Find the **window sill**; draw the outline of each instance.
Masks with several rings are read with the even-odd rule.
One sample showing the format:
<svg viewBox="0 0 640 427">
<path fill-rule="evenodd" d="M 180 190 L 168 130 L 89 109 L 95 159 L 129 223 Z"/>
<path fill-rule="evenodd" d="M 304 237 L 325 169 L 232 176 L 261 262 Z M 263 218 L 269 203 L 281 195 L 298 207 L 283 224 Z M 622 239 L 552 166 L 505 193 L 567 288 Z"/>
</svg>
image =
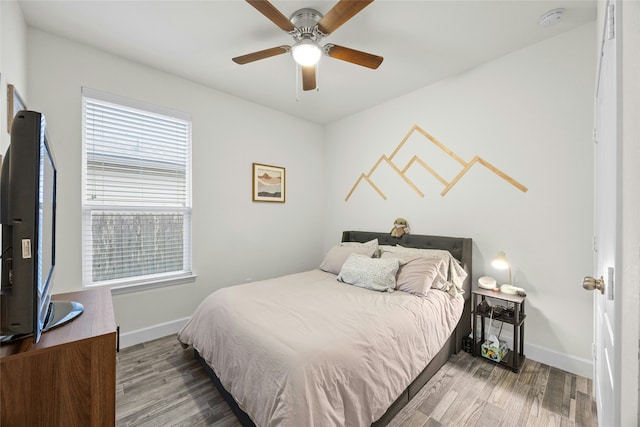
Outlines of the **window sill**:
<svg viewBox="0 0 640 427">
<path fill-rule="evenodd" d="M 184 275 L 165 278 L 159 278 L 145 281 L 126 284 L 101 285 L 87 286 L 87 288 L 100 287 L 105 286 L 110 288 L 112 295 L 117 295 L 141 291 L 158 288 L 195 282 L 197 275 L 193 274 L 187 274 L 189 275 Z"/>
</svg>

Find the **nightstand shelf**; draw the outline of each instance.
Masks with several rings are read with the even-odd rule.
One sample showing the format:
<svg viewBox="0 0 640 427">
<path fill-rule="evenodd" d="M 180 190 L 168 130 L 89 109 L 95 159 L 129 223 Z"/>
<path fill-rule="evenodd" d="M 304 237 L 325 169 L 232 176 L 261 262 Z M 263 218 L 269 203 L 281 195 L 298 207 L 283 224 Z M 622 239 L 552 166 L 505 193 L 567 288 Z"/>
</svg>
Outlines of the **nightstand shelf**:
<svg viewBox="0 0 640 427">
<path fill-rule="evenodd" d="M 490 302 L 493 299 L 492 305 L 498 305 L 502 303 L 513 304 L 513 316 L 508 316 L 503 313 L 499 314 L 493 313 L 493 320 L 506 323 L 513 325 L 513 348 L 510 349 L 499 362 L 483 357 L 486 360 L 509 368 L 515 372 L 519 372 L 523 365 L 526 358 L 524 354 L 524 322 L 526 318 L 525 309 L 525 303 L 526 297 L 502 293 L 480 288 L 474 288 L 472 291 L 472 307 L 473 311 L 472 320 L 472 329 L 473 337 L 472 356 L 480 356 L 482 343 L 486 340 L 487 330 L 485 327 L 485 319 L 490 319 L 491 315 L 490 311 L 481 311 L 478 306 L 484 301 Z M 477 335 L 477 331 L 478 319 L 480 323 L 480 336 Z"/>
<path fill-rule="evenodd" d="M 524 322 L 526 316 L 523 312 L 521 315 L 518 323 L 516 323 L 513 317 L 508 317 L 501 315 L 497 315 L 494 313 L 493 317 L 493 321 L 498 321 L 503 322 L 517 326 L 521 326 Z M 490 313 L 477 312 L 476 315 L 479 317 L 483 317 L 486 319 L 490 319 Z M 496 298 L 498 297 L 493 297 Z"/>
</svg>

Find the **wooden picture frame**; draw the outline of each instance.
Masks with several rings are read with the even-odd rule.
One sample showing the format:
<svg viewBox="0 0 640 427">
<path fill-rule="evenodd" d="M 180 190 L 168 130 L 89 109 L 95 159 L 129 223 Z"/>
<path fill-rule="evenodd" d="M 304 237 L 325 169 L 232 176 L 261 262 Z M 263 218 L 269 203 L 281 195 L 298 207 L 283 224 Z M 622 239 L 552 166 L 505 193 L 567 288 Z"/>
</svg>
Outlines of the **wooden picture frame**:
<svg viewBox="0 0 640 427">
<path fill-rule="evenodd" d="M 253 175 L 252 186 L 252 200 L 255 202 L 277 202 L 284 203 L 286 190 L 286 172 L 284 167 L 253 163 L 252 166 Z"/>
<path fill-rule="evenodd" d="M 7 109 L 8 113 L 7 122 L 7 130 L 10 135 L 11 129 L 13 119 L 18 112 L 22 110 L 26 109 L 26 105 L 15 88 L 15 86 L 11 84 L 8 84 L 7 89 Z"/>
</svg>

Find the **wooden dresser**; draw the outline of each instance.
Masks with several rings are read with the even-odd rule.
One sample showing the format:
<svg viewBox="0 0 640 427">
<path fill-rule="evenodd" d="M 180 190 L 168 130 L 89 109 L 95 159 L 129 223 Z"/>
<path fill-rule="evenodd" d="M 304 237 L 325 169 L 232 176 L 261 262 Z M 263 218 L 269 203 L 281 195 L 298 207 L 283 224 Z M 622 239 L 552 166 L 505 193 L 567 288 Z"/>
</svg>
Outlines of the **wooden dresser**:
<svg viewBox="0 0 640 427">
<path fill-rule="evenodd" d="M 116 340 L 116 327 L 110 289 L 98 289 L 54 295 L 53 300 L 79 301 L 84 307 L 84 311 L 77 319 L 42 334 L 40 341 L 36 344 L 29 338 L 0 347 L 0 426 L 115 426 Z"/>
</svg>

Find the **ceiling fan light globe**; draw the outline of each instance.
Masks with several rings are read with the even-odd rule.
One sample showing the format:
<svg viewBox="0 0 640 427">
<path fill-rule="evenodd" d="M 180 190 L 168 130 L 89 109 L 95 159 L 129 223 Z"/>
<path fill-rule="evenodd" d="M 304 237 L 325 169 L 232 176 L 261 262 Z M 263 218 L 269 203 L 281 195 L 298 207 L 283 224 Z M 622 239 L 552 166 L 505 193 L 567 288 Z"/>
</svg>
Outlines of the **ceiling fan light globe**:
<svg viewBox="0 0 640 427">
<path fill-rule="evenodd" d="M 291 49 L 292 55 L 294 59 L 299 65 L 304 66 L 310 66 L 314 65 L 318 63 L 322 55 L 322 49 L 317 44 L 310 40 L 302 40 L 294 45 Z"/>
</svg>

